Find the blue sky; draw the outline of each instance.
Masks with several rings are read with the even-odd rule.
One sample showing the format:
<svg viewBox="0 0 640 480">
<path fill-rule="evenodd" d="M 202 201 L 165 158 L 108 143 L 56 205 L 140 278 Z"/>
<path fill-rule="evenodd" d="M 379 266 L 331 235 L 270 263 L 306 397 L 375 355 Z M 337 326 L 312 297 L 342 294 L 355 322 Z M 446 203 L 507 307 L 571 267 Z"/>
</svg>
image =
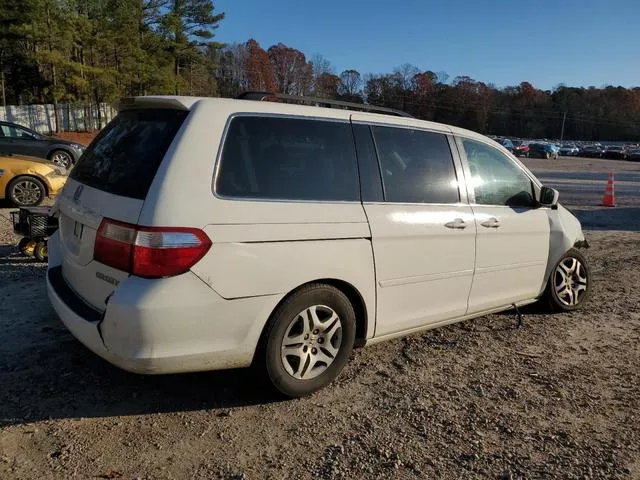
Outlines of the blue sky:
<svg viewBox="0 0 640 480">
<path fill-rule="evenodd" d="M 216 41 L 230 43 L 255 38 L 265 49 L 279 41 L 297 49 L 309 56 L 318 52 L 330 61 L 337 72 L 353 67 L 362 74 L 391 72 L 395 66 L 408 62 L 422 70 L 443 71 L 453 77 L 463 75 L 502 87 L 530 80 L 537 88 L 550 89 L 561 83 L 571 86 L 640 86 L 640 0 L 467 0 L 412 1 L 348 0 L 213 0 L 217 12 L 225 12 L 226 16 L 216 32 Z"/>
</svg>

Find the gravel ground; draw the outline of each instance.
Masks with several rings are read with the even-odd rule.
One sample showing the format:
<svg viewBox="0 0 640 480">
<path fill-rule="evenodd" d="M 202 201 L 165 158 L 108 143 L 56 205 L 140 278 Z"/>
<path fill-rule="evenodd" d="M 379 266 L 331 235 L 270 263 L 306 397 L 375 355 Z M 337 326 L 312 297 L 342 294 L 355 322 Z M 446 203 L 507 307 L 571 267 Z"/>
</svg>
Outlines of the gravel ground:
<svg viewBox="0 0 640 480">
<path fill-rule="evenodd" d="M 493 315 L 356 351 L 336 383 L 309 398 L 281 402 L 258 387 L 247 370 L 152 377 L 124 373 L 90 353 L 65 330 L 48 305 L 43 286 L 44 266 L 16 256 L 10 246 L 15 241 L 7 219 L 9 209 L 0 209 L 0 325 L 4 334 L 0 347 L 0 478 L 222 478 L 226 479 L 303 478 L 417 478 L 568 478 L 640 478 L 640 268 L 640 208 L 633 208 L 620 215 L 600 213 L 595 229 L 585 231 L 592 247 L 588 252 L 595 284 L 591 302 L 584 311 L 552 316 L 533 308 L 527 310 L 523 327 L 518 329 L 512 313 Z M 583 170 L 582 162 L 571 159 L 561 168 Z M 550 165 L 528 160 L 533 169 L 548 170 Z M 625 169 L 629 162 L 609 162 L 604 166 Z M 586 206 L 584 212 L 597 211 L 595 206 Z"/>
</svg>

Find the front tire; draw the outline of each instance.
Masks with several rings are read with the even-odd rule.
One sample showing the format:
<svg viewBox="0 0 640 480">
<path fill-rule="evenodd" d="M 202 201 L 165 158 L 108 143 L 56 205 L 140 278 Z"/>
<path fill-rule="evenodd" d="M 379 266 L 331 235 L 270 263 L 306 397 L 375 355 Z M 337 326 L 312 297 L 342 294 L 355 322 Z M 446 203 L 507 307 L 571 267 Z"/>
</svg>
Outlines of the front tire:
<svg viewBox="0 0 640 480">
<path fill-rule="evenodd" d="M 9 184 L 7 190 L 8 196 L 13 203 L 19 207 L 26 207 L 39 205 L 43 200 L 46 194 L 46 190 L 44 184 L 37 178 L 29 176 L 20 176 L 12 180 Z"/>
<path fill-rule="evenodd" d="M 279 392 L 289 397 L 301 397 L 321 389 L 333 381 L 342 370 L 352 351 L 355 338 L 356 322 L 354 309 L 346 295 L 336 288 L 326 284 L 315 283 L 306 286 L 295 292 L 281 304 L 272 316 L 265 336 L 262 357 L 265 373 L 269 381 Z"/>
<path fill-rule="evenodd" d="M 589 298 L 591 291 L 591 270 L 587 260 L 579 250 L 573 248 L 564 254 L 554 267 L 550 275 L 545 292 L 545 298 L 552 311 L 561 312 L 573 311 L 581 308 Z"/>
</svg>

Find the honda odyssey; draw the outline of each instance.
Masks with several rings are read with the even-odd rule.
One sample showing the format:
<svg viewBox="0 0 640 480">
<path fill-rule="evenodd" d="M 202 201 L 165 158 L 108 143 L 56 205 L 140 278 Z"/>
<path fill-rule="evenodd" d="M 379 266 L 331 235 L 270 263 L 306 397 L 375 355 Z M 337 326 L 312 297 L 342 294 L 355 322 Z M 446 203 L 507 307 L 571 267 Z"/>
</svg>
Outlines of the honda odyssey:
<svg viewBox="0 0 640 480">
<path fill-rule="evenodd" d="M 330 383 L 342 369 L 354 348 L 543 300 L 558 312 L 580 308 L 588 298 L 592 279 L 587 261 L 578 249 L 587 245 L 578 220 L 558 203 L 558 192 L 542 185 L 512 154 L 489 138 L 457 127 L 417 120 L 397 111 L 312 99 L 332 108 L 259 100 L 264 98 L 305 102 L 305 97 L 248 94 L 242 99 L 174 97 L 139 97 L 122 101 L 118 115 L 94 140 L 73 170 L 54 206 L 61 227 L 49 242 L 48 294 L 53 307 L 68 329 L 87 347 L 110 362 L 129 371 L 152 374 L 256 366 L 279 391 L 291 397 L 308 394 Z"/>
</svg>

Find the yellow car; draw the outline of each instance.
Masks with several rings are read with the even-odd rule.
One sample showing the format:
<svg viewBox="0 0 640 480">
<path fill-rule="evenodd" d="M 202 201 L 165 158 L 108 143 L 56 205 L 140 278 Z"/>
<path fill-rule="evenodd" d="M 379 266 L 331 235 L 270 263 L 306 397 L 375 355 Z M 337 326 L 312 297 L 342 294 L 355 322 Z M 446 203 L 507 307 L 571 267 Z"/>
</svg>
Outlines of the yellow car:
<svg viewBox="0 0 640 480">
<path fill-rule="evenodd" d="M 63 187 L 67 179 L 66 169 L 57 166 L 49 161 L 32 157 L 28 157 L 13 155 L 0 155 L 0 199 L 7 198 L 19 207 L 39 205 L 47 197 L 55 197 Z"/>
</svg>

